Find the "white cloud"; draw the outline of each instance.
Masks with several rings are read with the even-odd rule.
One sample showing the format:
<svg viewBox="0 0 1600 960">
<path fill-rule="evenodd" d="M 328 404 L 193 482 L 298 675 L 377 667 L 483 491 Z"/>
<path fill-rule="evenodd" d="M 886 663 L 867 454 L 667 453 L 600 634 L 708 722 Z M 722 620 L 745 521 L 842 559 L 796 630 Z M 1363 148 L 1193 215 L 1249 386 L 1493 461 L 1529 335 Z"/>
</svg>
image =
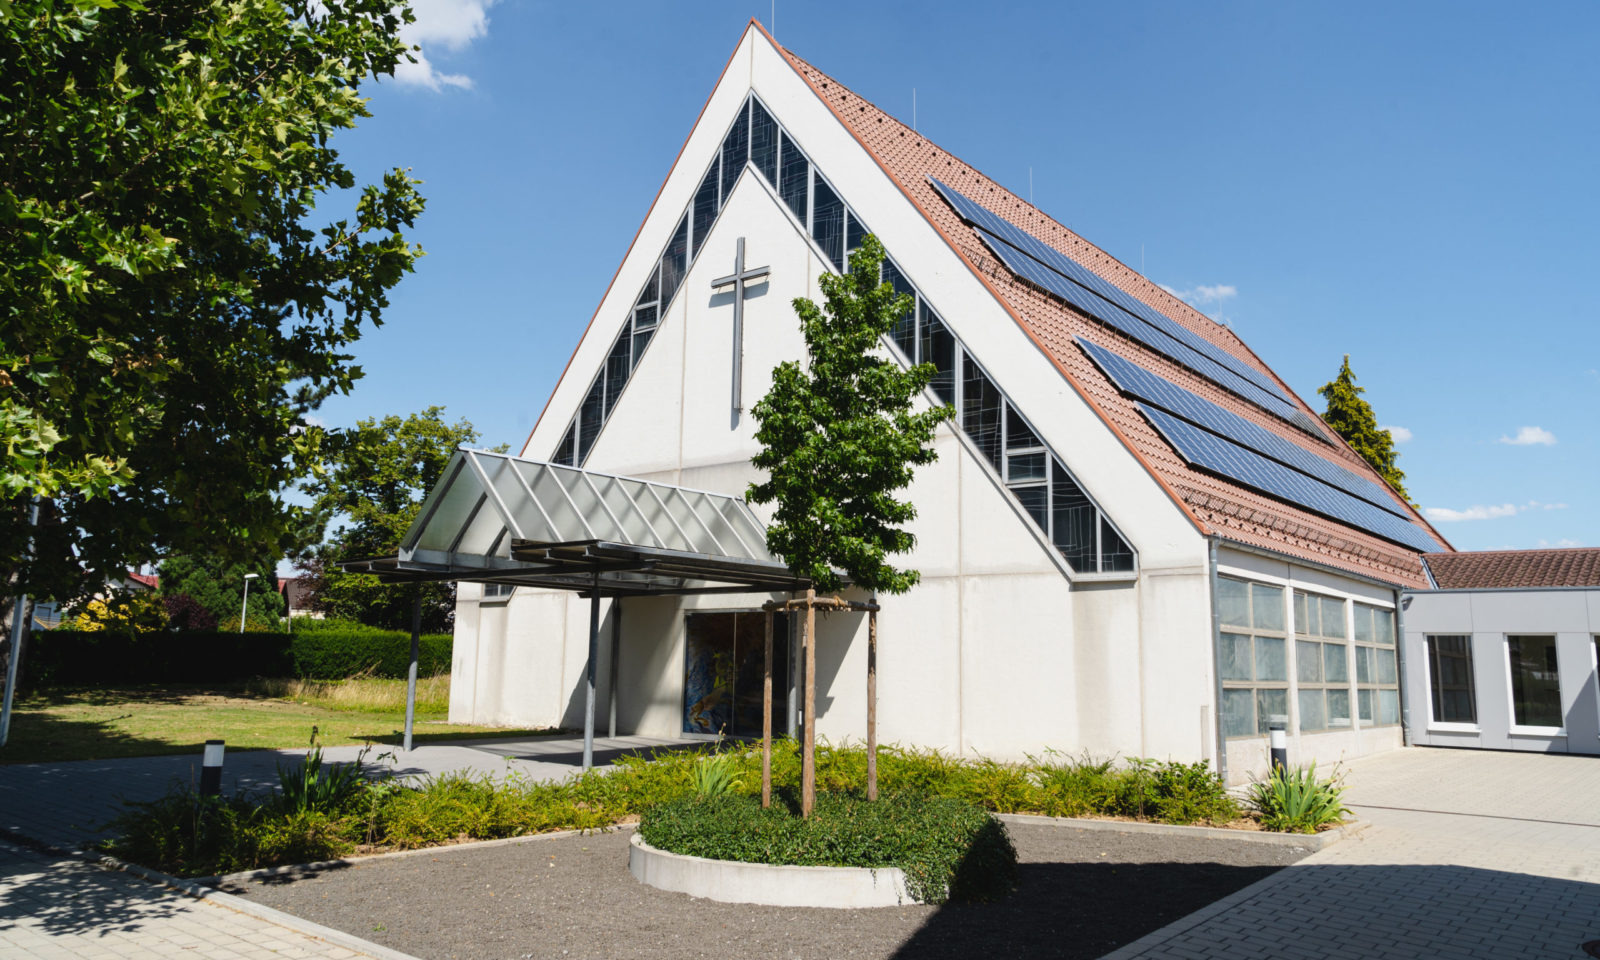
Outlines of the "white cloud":
<svg viewBox="0 0 1600 960">
<path fill-rule="evenodd" d="M 1503 436 L 1499 439 L 1500 443 L 1515 445 L 1553 445 L 1558 442 L 1554 434 L 1538 426 L 1522 426 L 1514 437 Z"/>
<path fill-rule="evenodd" d="M 1212 285 L 1200 284 L 1186 290 L 1181 290 L 1162 284 L 1162 288 L 1174 296 L 1195 306 L 1217 304 L 1237 296 L 1238 292 L 1236 286 L 1224 284 Z"/>
<path fill-rule="evenodd" d="M 1537 548 L 1571 548 L 1584 546 L 1582 542 L 1571 538 L 1562 538 L 1552 542 L 1541 538 L 1537 543 Z"/>
<path fill-rule="evenodd" d="M 474 82 L 466 75 L 440 72 L 428 57 L 429 49 L 441 49 L 450 53 L 459 52 L 487 33 L 488 23 L 487 11 L 497 0 L 410 0 L 417 21 L 401 29 L 401 39 L 421 48 L 410 53 L 416 62 L 403 61 L 396 67 L 395 80 L 403 85 L 423 87 L 437 91 L 447 86 L 463 89 L 470 89 Z"/>
<path fill-rule="evenodd" d="M 1392 441 L 1397 444 L 1409 442 L 1413 439 L 1413 432 L 1409 429 L 1402 426 L 1381 426 L 1380 429 L 1386 431 L 1390 434 Z"/>
<path fill-rule="evenodd" d="M 1502 518 L 1533 510 L 1548 510 L 1565 509 L 1568 505 L 1564 503 L 1549 503 L 1533 500 L 1521 505 L 1507 503 L 1496 505 L 1474 505 L 1463 510 L 1449 508 L 1433 507 L 1424 508 L 1423 512 L 1427 519 L 1437 522 L 1454 522 Z"/>
</svg>

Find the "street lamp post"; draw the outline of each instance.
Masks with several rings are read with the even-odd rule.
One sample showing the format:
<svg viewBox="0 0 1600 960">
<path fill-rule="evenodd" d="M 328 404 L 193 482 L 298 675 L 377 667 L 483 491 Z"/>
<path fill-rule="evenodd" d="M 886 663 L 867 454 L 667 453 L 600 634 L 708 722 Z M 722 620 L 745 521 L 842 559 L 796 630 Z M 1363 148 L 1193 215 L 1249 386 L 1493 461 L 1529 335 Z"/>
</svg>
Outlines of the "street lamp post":
<svg viewBox="0 0 1600 960">
<path fill-rule="evenodd" d="M 238 633 L 243 634 L 245 627 L 247 608 L 249 584 L 251 580 L 257 579 L 259 575 L 255 573 L 249 573 L 244 575 L 244 589 L 243 598 L 241 606 L 241 619 Z"/>
</svg>

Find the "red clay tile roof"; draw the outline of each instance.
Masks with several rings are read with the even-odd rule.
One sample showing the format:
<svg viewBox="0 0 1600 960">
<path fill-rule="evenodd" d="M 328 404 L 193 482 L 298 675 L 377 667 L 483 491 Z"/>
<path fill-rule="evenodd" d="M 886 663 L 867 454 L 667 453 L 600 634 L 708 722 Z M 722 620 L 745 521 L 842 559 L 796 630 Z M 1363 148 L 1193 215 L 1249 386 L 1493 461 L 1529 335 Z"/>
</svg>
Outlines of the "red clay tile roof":
<svg viewBox="0 0 1600 960">
<path fill-rule="evenodd" d="M 1490 589 L 1544 587 L 1600 587 L 1600 548 L 1481 551 L 1425 554 L 1424 559 L 1438 587 L 1442 589 Z"/>
<path fill-rule="evenodd" d="M 159 589 L 160 581 L 159 577 L 154 575 L 148 575 L 133 571 L 129 571 L 127 575 L 129 580 L 139 583 L 150 589 Z"/>
<path fill-rule="evenodd" d="M 1072 341 L 1075 336 L 1103 345 L 1154 372 L 1323 457 L 1383 486 L 1383 479 L 1341 440 L 1326 446 L 1201 377 L 1018 280 L 987 252 L 973 228 L 963 222 L 928 182 L 930 175 L 957 189 L 1271 378 L 1291 396 L 1295 395 L 1233 332 L 1208 318 L 810 65 L 784 50 L 793 67 L 968 264 L 1078 390 L 1205 533 L 1402 585 L 1427 586 L 1419 555 L 1412 550 L 1189 467 Z M 1414 522 L 1449 547 L 1416 511 L 1407 507 Z M 1301 401 L 1297 404 L 1315 420 L 1318 415 Z"/>
</svg>

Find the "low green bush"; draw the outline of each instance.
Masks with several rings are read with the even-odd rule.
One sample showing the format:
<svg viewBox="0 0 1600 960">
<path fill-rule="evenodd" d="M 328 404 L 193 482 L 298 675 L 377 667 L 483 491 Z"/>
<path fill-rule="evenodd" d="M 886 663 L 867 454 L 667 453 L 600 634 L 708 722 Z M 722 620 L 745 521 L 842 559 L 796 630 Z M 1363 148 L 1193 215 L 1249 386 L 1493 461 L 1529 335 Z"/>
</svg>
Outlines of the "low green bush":
<svg viewBox="0 0 1600 960">
<path fill-rule="evenodd" d="M 643 814 L 638 827 L 643 841 L 665 851 L 720 860 L 810 866 L 897 867 L 905 871 L 909 892 L 919 900 L 938 904 L 950 899 L 987 900 L 1009 893 L 1015 882 L 1016 852 L 1003 824 L 982 808 L 960 799 L 912 793 L 885 794 L 875 802 L 853 793 L 822 793 L 810 818 L 801 818 L 790 799 L 765 809 L 753 798 L 740 796 L 686 797 L 654 807 Z"/>
<path fill-rule="evenodd" d="M 1344 787 L 1339 776 L 1318 780 L 1314 763 L 1308 767 L 1275 768 L 1267 779 L 1251 782 L 1247 801 L 1259 815 L 1262 826 L 1269 830 L 1300 833 L 1313 833 L 1322 828 L 1341 822 L 1349 813 L 1342 800 Z"/>
<path fill-rule="evenodd" d="M 410 654 L 410 633 L 403 631 L 387 630 L 344 621 L 297 620 L 288 653 L 292 677 L 326 680 L 341 679 L 361 674 L 392 678 L 407 676 Z M 419 676 L 447 672 L 451 669 L 453 636 L 447 634 L 425 634 L 419 637 Z"/>
</svg>

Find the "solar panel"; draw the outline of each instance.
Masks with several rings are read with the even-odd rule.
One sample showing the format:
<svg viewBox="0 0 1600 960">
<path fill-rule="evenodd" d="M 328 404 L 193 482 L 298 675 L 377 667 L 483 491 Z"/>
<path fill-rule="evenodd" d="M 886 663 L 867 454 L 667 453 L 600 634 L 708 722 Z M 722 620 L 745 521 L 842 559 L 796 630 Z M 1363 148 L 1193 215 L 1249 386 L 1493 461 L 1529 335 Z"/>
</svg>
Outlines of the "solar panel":
<svg viewBox="0 0 1600 960">
<path fill-rule="evenodd" d="M 1076 261 L 990 211 L 935 178 L 929 179 L 962 218 L 1097 297 L 1094 308 L 1078 305 L 1092 316 L 1110 322 L 1101 315 L 1107 307 L 1118 308 L 1137 324 L 1127 333 L 1162 353 L 1173 356 L 1173 348 L 1186 349 L 1185 359 L 1172 357 L 1269 410 L 1321 440 L 1328 440 L 1321 427 L 1302 412 L 1279 386 L 1266 376 L 1187 328 L 1134 297 Z M 1234 388 L 1240 380 L 1254 386 L 1253 396 Z M 1255 398 L 1262 393 L 1275 398 L 1275 404 L 1263 404 Z M 1196 356 L 1210 362 L 1207 369 L 1201 369 L 1192 362 Z M 1219 367 L 1231 374 L 1223 380 L 1212 374 Z M 1056 288 L 1039 283 L 1056 293 Z"/>
<path fill-rule="evenodd" d="M 1264 389 L 1289 399 L 1271 379 L 1210 342 L 1061 252 L 935 179 L 933 183 L 965 219 L 997 236 L 1072 280 L 1189 347 L 1230 369 Z"/>
<path fill-rule="evenodd" d="M 1077 337 L 1078 344 L 1122 391 L 1246 447 L 1262 455 L 1321 480 L 1409 521 L 1409 517 L 1387 489 L 1315 454 L 1147 370 L 1135 363 L 1099 345 Z"/>
<path fill-rule="evenodd" d="M 1221 386 L 1287 421 L 1298 410 L 1211 360 L 1170 339 L 1162 336 L 1123 310 L 1096 296 L 1030 257 L 980 229 L 978 234 L 1010 272 L 1052 293 L 1093 317 L 1211 380 Z"/>
<path fill-rule="evenodd" d="M 1138 408 L 1187 462 L 1267 494 L 1381 537 L 1423 552 L 1438 550 L 1440 546 L 1420 528 L 1363 500 L 1296 471 L 1152 406 L 1141 403 Z"/>
</svg>

